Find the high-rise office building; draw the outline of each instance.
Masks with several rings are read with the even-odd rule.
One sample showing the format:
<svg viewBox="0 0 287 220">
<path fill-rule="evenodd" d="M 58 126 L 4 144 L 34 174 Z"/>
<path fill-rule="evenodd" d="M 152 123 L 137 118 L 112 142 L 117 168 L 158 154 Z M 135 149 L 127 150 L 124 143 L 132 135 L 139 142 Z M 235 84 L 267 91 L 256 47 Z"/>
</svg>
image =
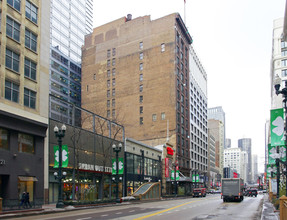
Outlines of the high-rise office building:
<svg viewBox="0 0 287 220">
<path fill-rule="evenodd" d="M 250 183 L 252 182 L 252 142 L 250 138 L 243 138 L 238 140 L 238 149 L 239 147 L 242 151 L 246 151 L 247 153 L 248 158 L 247 171 L 247 182 Z"/>
<path fill-rule="evenodd" d="M 189 49 L 192 39 L 179 14 L 172 14 L 152 21 L 149 16 L 139 17 L 134 19 L 129 15 L 101 26 L 94 29 L 92 34 L 86 36 L 83 49 L 82 78 L 82 107 L 98 114 L 114 120 L 125 126 L 126 136 L 140 141 L 152 146 L 163 144 L 167 141 L 175 148 L 181 174 L 188 177 L 191 171 L 190 156 L 190 103 L 189 99 L 190 87 L 190 54 Z M 204 166 L 199 160 L 206 153 L 204 165 L 206 168 L 207 146 L 200 142 L 204 137 L 208 129 L 199 116 L 195 116 L 198 123 L 197 148 L 203 149 L 197 159 L 198 166 Z M 196 108 L 199 112 L 207 107 L 203 101 L 205 94 L 205 88 L 200 94 L 196 92 Z M 206 131 L 201 132 L 204 126 Z"/>
<path fill-rule="evenodd" d="M 225 139 L 225 149 L 231 148 L 231 139 Z"/>
<path fill-rule="evenodd" d="M 93 0 L 53 0 L 51 4 L 50 31 L 50 94 L 80 107 L 81 105 L 81 48 L 84 44 L 84 36 L 92 32 L 93 24 Z M 72 124 L 72 108 L 58 99 L 51 98 L 50 111 L 50 117 L 57 120 L 61 120 L 62 122 Z"/>
<path fill-rule="evenodd" d="M 0 91 L 0 149 L 1 153 L 0 165 L 0 197 L 3 198 L 3 210 L 19 208 L 19 199 L 24 191 L 30 193 L 30 201 L 37 207 L 41 207 L 44 201 L 44 165 L 49 162 L 45 156 L 48 148 L 47 138 L 45 140 L 48 123 L 48 99 L 49 87 L 47 82 L 49 81 L 49 21 L 47 18 L 50 14 L 50 1 L 33 1 L 25 0 L 21 1 L 0 1 L 1 8 L 0 12 L 1 30 L 0 34 L 1 40 Z"/>
<path fill-rule="evenodd" d="M 81 126 L 81 115 L 80 110 L 73 111 L 73 105 L 77 107 L 81 107 L 81 48 L 84 44 L 84 36 L 92 32 L 93 24 L 93 0 L 51 0 L 50 27 L 50 87 L 49 118 L 60 121 L 62 123 Z M 49 196 L 45 195 L 45 202 L 54 202 L 57 200 L 58 188 L 56 181 L 50 181 L 49 174 L 52 175 L 54 171 L 47 167 L 46 172 L 45 191 L 48 191 L 49 186 Z M 52 143 L 49 148 L 53 147 Z"/>
</svg>

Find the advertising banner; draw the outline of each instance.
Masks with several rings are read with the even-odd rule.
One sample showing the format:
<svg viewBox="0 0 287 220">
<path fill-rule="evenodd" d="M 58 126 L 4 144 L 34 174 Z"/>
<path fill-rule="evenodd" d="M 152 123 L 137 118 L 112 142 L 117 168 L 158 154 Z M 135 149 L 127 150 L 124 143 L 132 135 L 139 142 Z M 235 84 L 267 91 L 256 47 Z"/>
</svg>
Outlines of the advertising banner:
<svg viewBox="0 0 287 220">
<path fill-rule="evenodd" d="M 62 145 L 62 167 L 64 167 L 64 168 L 68 166 L 68 146 L 66 145 Z M 54 164 L 54 168 L 59 168 L 59 146 L 54 146 L 54 162 L 55 160 Z"/>
<path fill-rule="evenodd" d="M 267 170 L 266 168 L 267 172 L 267 178 L 271 178 L 272 177 L 271 172 L 273 172 L 273 176 L 274 178 L 277 174 L 277 168 L 275 164 L 267 164 Z"/>
<path fill-rule="evenodd" d="M 169 177 L 169 158 L 165 158 L 165 177 Z"/>
<path fill-rule="evenodd" d="M 281 109 L 274 109 L 270 111 L 271 114 L 270 119 L 271 137 L 271 146 L 281 146 L 285 144 L 284 141 L 284 115 L 283 117 L 284 113 L 283 108 L 279 108 Z"/>
<path fill-rule="evenodd" d="M 124 168 L 123 158 L 118 158 L 118 174 L 123 174 Z M 117 170 L 116 163 L 116 159 L 112 159 L 112 175 L 116 175 L 116 168 Z"/>
<path fill-rule="evenodd" d="M 283 161 L 285 162 L 286 160 L 286 146 L 284 145 L 282 146 L 271 146 L 269 143 L 268 148 L 268 164 L 274 164 L 276 163 L 276 159 L 278 155 L 279 156 L 278 158 Z M 278 152 L 277 154 L 277 150 L 276 148 L 278 147 Z"/>
</svg>

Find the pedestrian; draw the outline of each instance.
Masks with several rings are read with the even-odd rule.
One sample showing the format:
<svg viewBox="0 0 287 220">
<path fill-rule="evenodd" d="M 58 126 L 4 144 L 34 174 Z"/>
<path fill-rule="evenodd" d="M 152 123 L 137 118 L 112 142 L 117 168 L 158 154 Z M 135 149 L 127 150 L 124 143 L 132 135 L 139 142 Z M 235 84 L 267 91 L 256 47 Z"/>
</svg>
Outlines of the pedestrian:
<svg viewBox="0 0 287 220">
<path fill-rule="evenodd" d="M 20 207 L 21 209 L 22 206 L 25 207 L 25 200 L 26 194 L 24 191 L 21 196 L 21 200 Z"/>
<path fill-rule="evenodd" d="M 30 199 L 29 196 L 29 192 L 27 192 L 25 196 L 25 202 L 24 202 L 27 208 L 29 205 L 30 209 L 32 207 L 29 200 Z"/>
</svg>

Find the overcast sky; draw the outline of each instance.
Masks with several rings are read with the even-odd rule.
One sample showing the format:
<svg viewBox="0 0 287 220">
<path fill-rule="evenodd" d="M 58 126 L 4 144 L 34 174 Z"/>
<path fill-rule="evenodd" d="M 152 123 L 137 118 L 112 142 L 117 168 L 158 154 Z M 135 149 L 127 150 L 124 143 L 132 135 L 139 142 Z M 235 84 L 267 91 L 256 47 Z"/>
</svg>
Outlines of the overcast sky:
<svg viewBox="0 0 287 220">
<path fill-rule="evenodd" d="M 226 137 L 232 139 L 232 147 L 237 147 L 237 141 L 241 138 L 252 138 L 253 153 L 258 155 L 261 163 L 259 169 L 263 172 L 264 150 L 265 143 L 264 134 L 265 119 L 269 119 L 270 102 L 270 65 L 272 45 L 272 36 L 273 20 L 284 17 L 285 0 L 186 0 L 186 9 L 184 14 L 184 0 L 104 0 L 94 0 L 94 27 L 104 24 L 130 14 L 135 18 L 140 16 L 151 15 L 152 20 L 156 19 L 175 12 L 179 12 L 184 20 L 186 17 L 186 25 L 193 39 L 193 45 L 207 73 L 208 79 L 208 107 L 222 106 L 226 114 Z"/>
</svg>

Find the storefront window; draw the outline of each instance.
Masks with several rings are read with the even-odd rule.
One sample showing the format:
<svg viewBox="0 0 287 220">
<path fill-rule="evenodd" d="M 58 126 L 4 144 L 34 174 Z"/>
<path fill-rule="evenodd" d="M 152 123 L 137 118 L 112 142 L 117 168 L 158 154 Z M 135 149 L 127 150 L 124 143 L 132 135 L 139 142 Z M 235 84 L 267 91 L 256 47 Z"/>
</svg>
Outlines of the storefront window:
<svg viewBox="0 0 287 220">
<path fill-rule="evenodd" d="M 127 173 L 132 174 L 133 174 L 134 169 L 133 168 L 133 155 L 128 153 L 127 154 L 126 159 L 127 169 Z"/>
<path fill-rule="evenodd" d="M 0 147 L 1 149 L 5 149 L 8 150 L 9 148 L 9 134 L 8 130 L 1 128 L 0 129 Z"/>
<path fill-rule="evenodd" d="M 19 202 L 21 199 L 21 195 L 22 197 L 23 192 L 29 192 L 29 199 L 30 203 L 33 202 L 34 194 L 34 183 L 35 179 L 34 177 L 30 177 L 22 176 L 24 177 L 19 176 L 18 179 L 18 194 Z"/>
<path fill-rule="evenodd" d="M 34 145 L 34 137 L 31 135 L 20 133 L 18 135 L 18 151 L 21 152 L 29 153 L 33 154 L 35 152 Z"/>
<path fill-rule="evenodd" d="M 141 174 L 141 171 L 140 173 L 141 169 L 141 156 L 134 155 L 134 174 Z"/>
</svg>

